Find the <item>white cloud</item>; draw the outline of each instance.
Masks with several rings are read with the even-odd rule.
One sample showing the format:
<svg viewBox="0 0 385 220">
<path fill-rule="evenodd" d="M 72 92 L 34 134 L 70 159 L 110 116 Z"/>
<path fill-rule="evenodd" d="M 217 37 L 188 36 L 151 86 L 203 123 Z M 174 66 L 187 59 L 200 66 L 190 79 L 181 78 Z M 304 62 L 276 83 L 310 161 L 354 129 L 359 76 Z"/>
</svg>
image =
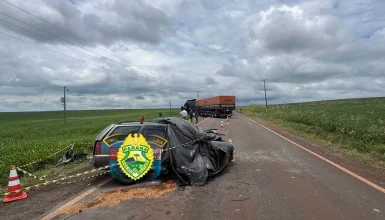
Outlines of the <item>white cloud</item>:
<svg viewBox="0 0 385 220">
<path fill-rule="evenodd" d="M 0 33 L 0 111 L 49 110 L 58 110 L 62 108 L 60 101 L 63 85 L 69 86 L 69 109 L 122 108 L 167 107 L 171 99 L 173 106 L 181 106 L 186 99 L 194 98 L 198 89 L 202 98 L 220 94 L 236 94 L 239 103 L 264 102 L 263 83 L 260 79 L 267 78 L 268 102 L 273 103 L 317 100 L 324 99 L 384 95 L 385 81 L 383 74 L 385 70 L 385 30 L 380 30 L 356 41 L 352 40 L 383 25 L 385 3 L 378 1 L 299 0 L 261 1 L 238 0 L 234 1 L 213 0 L 207 1 L 174 0 L 170 1 L 121 1 L 78 1 L 40 0 L 36 1 L 10 1 L 17 5 L 93 44 L 88 43 L 65 33 L 3 2 L 0 3 L 1 12 L 40 29 L 38 30 L 0 13 L 0 25 L 5 21 L 45 37 L 54 44 L 21 35 L 13 29 L 0 27 L 1 32 L 29 41 L 31 45 Z M 47 50 L 40 47 L 63 53 L 71 58 Z M 347 42 L 352 42 L 337 50 L 333 49 Z"/>
<path fill-rule="evenodd" d="M 332 16 L 313 15 L 305 12 L 298 6 L 289 7 L 289 6 L 284 5 L 280 7 L 272 7 L 265 11 L 261 11 L 257 21 L 251 26 L 251 37 L 261 48 L 274 52 L 285 52 L 289 53 L 308 50 L 330 49 L 342 43 L 345 35 L 342 23 L 336 18 Z"/>
</svg>

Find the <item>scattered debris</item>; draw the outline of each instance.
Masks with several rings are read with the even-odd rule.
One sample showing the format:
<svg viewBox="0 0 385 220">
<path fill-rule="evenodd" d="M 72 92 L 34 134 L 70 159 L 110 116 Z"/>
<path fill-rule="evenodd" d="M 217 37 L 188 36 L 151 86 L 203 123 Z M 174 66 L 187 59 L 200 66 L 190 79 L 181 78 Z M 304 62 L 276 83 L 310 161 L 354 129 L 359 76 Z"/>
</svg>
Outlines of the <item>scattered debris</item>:
<svg viewBox="0 0 385 220">
<path fill-rule="evenodd" d="M 101 195 L 96 199 L 92 201 L 85 203 L 73 205 L 61 211 L 61 214 L 74 214 L 89 208 L 100 206 L 114 206 L 118 204 L 122 201 L 127 200 L 139 198 L 158 198 L 163 195 L 167 193 L 176 189 L 177 187 L 175 181 L 169 181 L 157 186 L 143 187 L 127 188 L 123 188 L 108 192 L 106 192 Z"/>
<path fill-rule="evenodd" d="M 374 209 L 374 211 L 379 212 L 381 212 L 377 209 Z"/>
<path fill-rule="evenodd" d="M 68 148 L 68 149 L 60 159 L 56 165 L 56 166 L 60 166 L 61 165 L 66 164 L 73 161 L 80 160 L 87 158 L 87 154 L 83 153 L 74 153 L 74 150 L 73 150 L 75 143 L 72 143 Z"/>
<path fill-rule="evenodd" d="M 233 199 L 230 201 L 244 201 L 249 199 L 251 197 L 246 197 L 248 198 L 240 199 Z"/>
<path fill-rule="evenodd" d="M 249 185 L 254 185 L 254 184 L 241 181 L 236 180 L 236 182 L 243 183 Z"/>
</svg>

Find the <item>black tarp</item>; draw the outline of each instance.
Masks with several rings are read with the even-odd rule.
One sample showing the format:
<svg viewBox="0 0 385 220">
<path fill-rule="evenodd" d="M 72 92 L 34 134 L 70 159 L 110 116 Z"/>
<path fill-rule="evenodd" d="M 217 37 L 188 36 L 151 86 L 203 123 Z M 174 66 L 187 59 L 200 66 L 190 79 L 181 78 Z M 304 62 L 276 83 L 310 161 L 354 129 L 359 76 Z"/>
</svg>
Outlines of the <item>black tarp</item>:
<svg viewBox="0 0 385 220">
<path fill-rule="evenodd" d="M 180 186 L 192 185 L 199 186 L 204 185 L 210 173 L 214 173 L 220 169 L 220 155 L 211 143 L 210 141 L 218 138 L 216 134 L 212 133 L 208 130 L 203 129 L 194 124 L 189 121 L 177 118 L 164 118 L 152 120 L 157 123 L 168 124 L 168 143 L 165 147 L 162 157 L 162 166 L 165 166 L 166 170 L 170 171 L 177 176 L 177 184 Z M 183 144 L 183 146 L 178 146 Z"/>
</svg>

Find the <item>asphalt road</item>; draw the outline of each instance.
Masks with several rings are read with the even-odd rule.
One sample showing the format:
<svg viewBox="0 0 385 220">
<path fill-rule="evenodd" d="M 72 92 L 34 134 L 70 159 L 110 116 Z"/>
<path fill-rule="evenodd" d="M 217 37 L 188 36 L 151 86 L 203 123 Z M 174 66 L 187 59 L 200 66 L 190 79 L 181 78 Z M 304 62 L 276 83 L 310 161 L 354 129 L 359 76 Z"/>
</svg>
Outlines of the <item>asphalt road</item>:
<svg viewBox="0 0 385 220">
<path fill-rule="evenodd" d="M 236 146 L 235 159 L 221 174 L 201 187 L 187 187 L 184 191 L 172 190 L 156 198 L 151 198 L 124 200 L 115 205 L 86 208 L 79 213 L 68 215 L 60 215 L 57 219 L 70 219 L 74 220 L 95 219 L 222 219 L 364 219 L 385 219 L 385 194 L 360 181 L 279 137 L 240 115 L 236 114 L 225 127 Z M 208 119 L 200 126 L 219 128 L 221 119 Z M 112 187 L 102 188 L 82 203 L 90 203 Z"/>
<path fill-rule="evenodd" d="M 159 182 L 138 183 L 132 186 L 123 186 L 114 181 L 107 181 L 110 177 L 106 176 L 60 187 L 54 185 L 30 192 L 27 199 L 0 205 L 0 219 L 41 219 L 74 199 L 79 199 L 63 213 L 51 219 L 70 219 L 74 220 L 97 219 L 233 219 L 379 219 L 385 219 L 385 194 L 278 136 L 241 115 L 236 113 L 225 128 L 227 134 L 227 138 L 231 138 L 236 147 L 234 161 L 219 175 L 207 182 L 206 186 L 196 187 L 186 187 L 184 191 L 178 191 L 175 182 L 163 184 Z M 356 165 L 351 167 L 349 161 L 336 158 L 337 162 L 361 175 L 385 177 L 380 173 L 366 172 L 363 166 Z M 220 119 L 209 118 L 199 125 L 208 128 L 220 128 Z M 384 178 L 378 178 L 372 180 L 384 188 Z M 88 195 L 79 197 L 83 192 L 88 191 Z M 333 157 L 332 153 L 326 153 L 326 157 Z M 102 182 L 108 182 L 100 187 L 96 187 Z M 305 145 L 306 148 L 312 148 L 311 144 Z M 313 148 L 317 153 L 321 150 Z"/>
</svg>

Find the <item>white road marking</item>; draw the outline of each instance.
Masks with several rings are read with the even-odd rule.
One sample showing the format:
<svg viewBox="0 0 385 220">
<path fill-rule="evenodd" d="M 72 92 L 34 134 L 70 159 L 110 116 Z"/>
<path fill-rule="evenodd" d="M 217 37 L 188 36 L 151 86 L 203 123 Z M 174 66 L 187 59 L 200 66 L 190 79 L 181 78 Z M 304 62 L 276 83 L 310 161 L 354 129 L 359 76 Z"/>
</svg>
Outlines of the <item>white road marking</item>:
<svg viewBox="0 0 385 220">
<path fill-rule="evenodd" d="M 262 127 L 280 137 L 298 147 L 317 157 L 322 160 L 326 162 L 344 172 L 354 177 L 372 187 L 378 190 L 383 193 L 385 193 L 385 189 L 368 180 L 337 164 L 329 160 L 310 150 L 291 140 L 285 137 L 270 129 L 265 126 L 246 116 L 242 114 L 239 114 L 246 118 Z"/>
<path fill-rule="evenodd" d="M 65 208 L 74 204 L 85 197 L 86 196 L 92 193 L 98 189 L 112 180 L 114 178 L 108 178 L 108 179 L 93 187 L 85 192 L 74 198 L 62 206 L 45 216 L 42 220 L 47 220 L 51 219 L 59 214 L 61 210 L 62 210 Z"/>
</svg>

